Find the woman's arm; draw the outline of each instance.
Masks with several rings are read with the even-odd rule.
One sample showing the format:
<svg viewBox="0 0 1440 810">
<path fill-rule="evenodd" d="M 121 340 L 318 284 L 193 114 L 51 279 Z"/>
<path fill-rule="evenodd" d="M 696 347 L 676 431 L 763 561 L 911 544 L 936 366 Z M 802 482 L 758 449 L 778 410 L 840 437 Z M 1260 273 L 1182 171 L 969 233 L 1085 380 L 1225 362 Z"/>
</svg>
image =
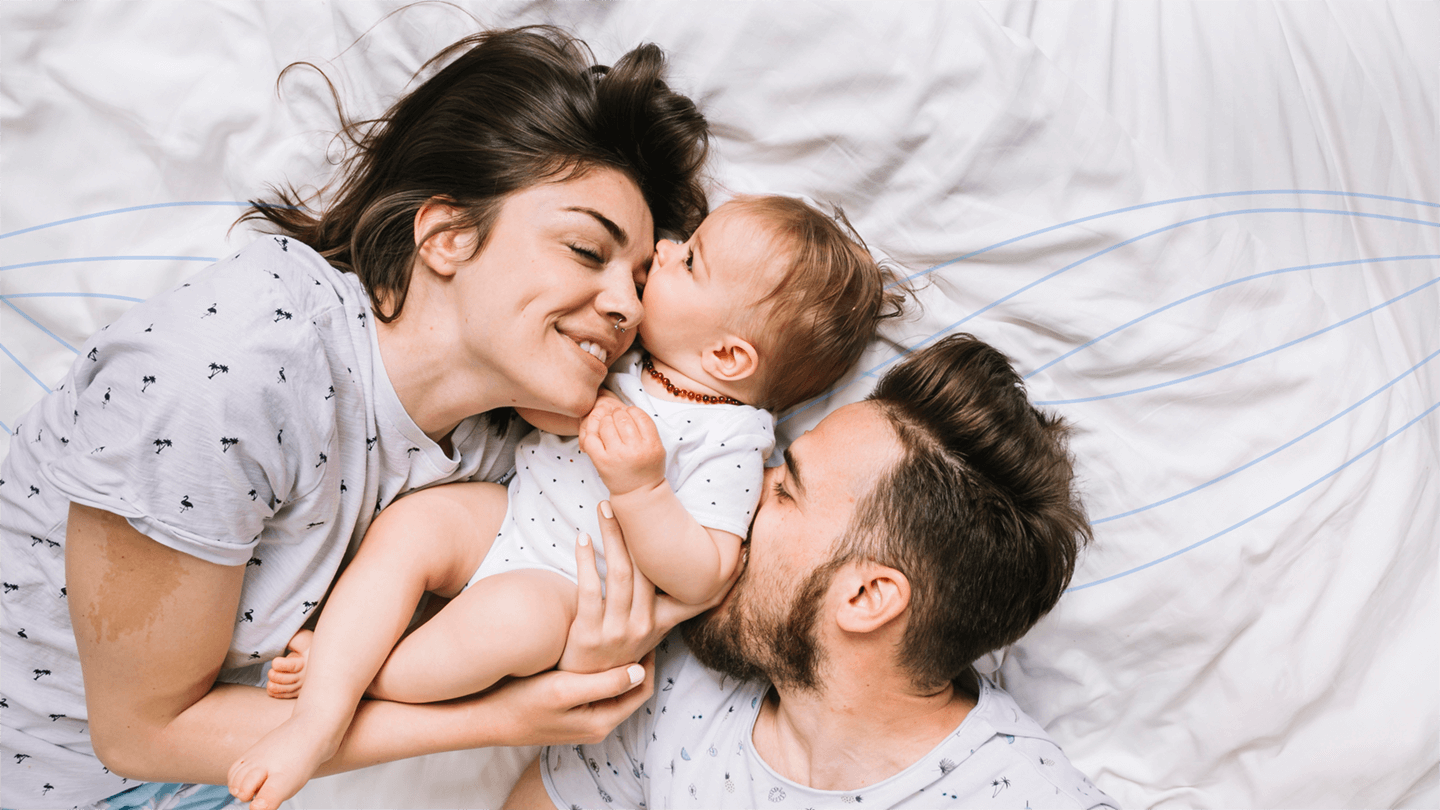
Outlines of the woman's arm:
<svg viewBox="0 0 1440 810">
<path fill-rule="evenodd" d="M 294 701 L 270 699 L 260 688 L 214 683 L 229 643 L 245 569 L 211 564 L 164 546 L 137 532 L 121 516 L 72 504 L 66 545 L 67 593 L 82 664 L 92 739 L 100 759 L 114 772 L 139 780 L 223 784 L 230 764 L 262 736 L 289 717 Z M 492 745 L 519 745 L 600 739 L 647 698 L 651 687 L 635 689 L 625 667 L 591 675 L 557 672 L 515 681 L 481 696 L 440 704 L 414 705 L 363 701 L 337 755 L 321 768 L 326 774 L 426 753 Z"/>
</svg>

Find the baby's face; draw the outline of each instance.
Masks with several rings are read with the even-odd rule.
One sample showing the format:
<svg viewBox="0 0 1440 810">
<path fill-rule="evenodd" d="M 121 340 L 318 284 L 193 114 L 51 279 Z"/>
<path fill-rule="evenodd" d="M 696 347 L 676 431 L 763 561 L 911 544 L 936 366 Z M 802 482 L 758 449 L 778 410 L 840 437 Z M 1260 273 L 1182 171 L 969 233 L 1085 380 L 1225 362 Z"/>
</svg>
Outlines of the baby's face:
<svg viewBox="0 0 1440 810">
<path fill-rule="evenodd" d="M 698 356 L 745 319 L 746 311 L 773 289 L 780 266 L 771 248 L 772 238 L 755 220 L 755 216 L 732 204 L 723 205 L 707 217 L 688 241 L 679 244 L 661 239 L 643 291 L 644 318 L 639 327 L 639 336 L 649 352 L 664 362 L 681 368 L 687 357 Z"/>
</svg>

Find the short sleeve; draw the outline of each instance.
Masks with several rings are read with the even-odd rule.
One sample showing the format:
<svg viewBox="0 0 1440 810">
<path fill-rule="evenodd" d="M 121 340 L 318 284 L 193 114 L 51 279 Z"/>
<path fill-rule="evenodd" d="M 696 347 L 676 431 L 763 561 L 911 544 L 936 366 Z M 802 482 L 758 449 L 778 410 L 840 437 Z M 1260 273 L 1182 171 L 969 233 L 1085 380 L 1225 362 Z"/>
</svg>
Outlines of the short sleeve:
<svg viewBox="0 0 1440 810">
<path fill-rule="evenodd" d="M 657 696 L 653 695 L 646 703 L 606 737 L 601 743 L 589 745 L 551 746 L 542 749 L 540 759 L 542 779 L 547 791 L 557 808 L 583 807 L 638 808 L 646 806 L 646 784 L 649 778 L 645 771 L 644 763 Z"/>
<path fill-rule="evenodd" d="M 90 339 L 75 365 L 70 441 L 43 474 L 73 501 L 124 516 L 138 531 L 172 548 L 218 564 L 235 565 L 246 563 L 266 522 L 283 502 L 298 498 L 320 478 L 303 460 L 321 459 L 334 433 L 334 412 L 325 407 L 334 382 L 313 324 L 307 318 L 281 317 L 296 310 L 252 269 L 225 273 L 223 263 L 203 273 L 186 286 L 143 303 Z"/>
<path fill-rule="evenodd" d="M 711 428 L 704 442 L 694 445 L 695 449 L 676 457 L 677 471 L 671 481 L 677 481 L 676 494 L 689 513 L 703 526 L 744 536 L 752 522 L 763 487 L 764 464 L 775 446 L 773 421 L 767 411 L 744 407 Z"/>
</svg>

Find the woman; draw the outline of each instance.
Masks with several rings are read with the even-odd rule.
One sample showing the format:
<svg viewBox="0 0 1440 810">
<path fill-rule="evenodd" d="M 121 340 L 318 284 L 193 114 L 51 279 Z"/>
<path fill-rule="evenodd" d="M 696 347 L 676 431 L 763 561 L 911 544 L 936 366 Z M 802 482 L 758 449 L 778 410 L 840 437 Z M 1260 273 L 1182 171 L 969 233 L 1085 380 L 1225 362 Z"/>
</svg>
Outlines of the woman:
<svg viewBox="0 0 1440 810">
<path fill-rule="evenodd" d="M 291 711 L 256 688 L 261 668 L 312 614 L 343 560 L 380 509 L 408 490 L 453 480 L 501 480 L 509 470 L 515 441 L 525 429 L 513 407 L 580 417 L 590 409 L 606 370 L 592 348 L 620 355 L 642 316 L 636 291 L 649 265 L 656 229 L 687 233 L 706 213 L 698 176 L 707 148 L 705 122 L 689 100 L 664 88 L 659 49 L 638 47 L 609 70 L 592 67 L 582 44 L 551 28 L 479 33 L 443 51 L 434 62 L 450 62 L 372 125 L 345 125 L 355 147 L 327 210 L 314 216 L 290 192 L 250 213 L 279 229 L 173 291 L 140 305 L 90 339 L 66 380 L 17 424 L 2 477 L 5 609 L 3 806 L 22 807 L 188 801 L 195 807 L 224 806 L 224 788 L 182 785 L 223 783 L 228 764 Z M 596 739 L 646 698 L 636 667 L 586 676 L 552 672 L 463 702 L 428 707 L 368 701 L 327 772 L 450 748 Z M 625 607 L 607 604 L 601 620 L 590 610 L 578 625 L 625 624 Z M 643 611 L 626 651 L 653 636 Z M 600 645 L 594 632 L 573 643 Z"/>
</svg>

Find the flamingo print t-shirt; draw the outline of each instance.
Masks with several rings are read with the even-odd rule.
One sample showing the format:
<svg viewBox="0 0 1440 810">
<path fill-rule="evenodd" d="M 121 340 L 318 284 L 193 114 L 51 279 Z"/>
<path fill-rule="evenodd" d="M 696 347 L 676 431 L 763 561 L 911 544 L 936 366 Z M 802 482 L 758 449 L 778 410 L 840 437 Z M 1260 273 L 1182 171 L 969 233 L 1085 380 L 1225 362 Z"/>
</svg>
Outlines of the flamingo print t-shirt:
<svg viewBox="0 0 1440 810">
<path fill-rule="evenodd" d="M 977 704 L 957 728 L 924 757 L 896 775 L 872 785 L 849 791 L 818 790 L 793 782 L 770 769 L 750 744 L 753 728 L 769 684 L 737 681 L 700 665 L 673 633 L 657 650 L 656 689 L 649 701 L 598 745 L 549 746 L 541 752 L 542 779 L 556 807 L 615 808 L 958 808 L 1113 808 L 1115 803 L 1069 762 L 1057 744 L 1000 689 L 981 677 Z"/>
<path fill-rule="evenodd" d="M 216 564 L 245 567 L 244 583 L 221 681 L 260 684 L 262 664 L 280 653 L 322 600 L 346 553 L 353 550 L 378 510 L 409 490 L 456 480 L 502 480 L 511 469 L 522 422 L 471 417 L 451 433 L 453 453 L 447 454 L 414 424 L 399 401 L 380 358 L 367 297 L 356 276 L 336 270 L 305 244 L 268 235 L 174 289 L 134 307 L 87 341 L 65 379 L 16 424 L 0 478 L 0 541 L 3 545 L 3 678 L 0 689 L 4 773 L 0 804 L 6 807 L 81 806 L 136 786 L 105 770 L 90 745 L 81 675 L 67 604 L 64 553 L 68 509 L 72 502 L 116 513 L 158 543 Z"/>
</svg>

